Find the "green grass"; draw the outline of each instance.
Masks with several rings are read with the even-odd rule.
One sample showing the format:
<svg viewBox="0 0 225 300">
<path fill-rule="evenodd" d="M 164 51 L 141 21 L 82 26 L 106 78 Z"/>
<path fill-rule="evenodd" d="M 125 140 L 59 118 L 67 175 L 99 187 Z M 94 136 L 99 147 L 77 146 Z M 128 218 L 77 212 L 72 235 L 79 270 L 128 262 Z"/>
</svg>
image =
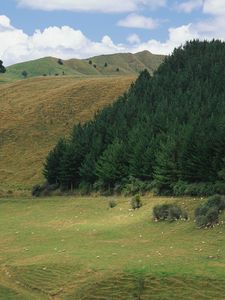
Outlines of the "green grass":
<svg viewBox="0 0 225 300">
<path fill-rule="evenodd" d="M 225 299 L 225 273 L 224 269 L 225 263 L 225 229 L 223 224 L 207 230 L 196 229 L 193 219 L 193 210 L 201 200 L 184 199 L 154 198 L 146 195 L 143 200 L 144 205 L 140 210 L 130 211 L 129 198 L 119 198 L 117 207 L 108 210 L 108 199 L 101 197 L 82 197 L 60 197 L 40 199 L 2 199 L 0 203 L 0 267 L 0 294 L 5 299 L 124 299 Z M 151 215 L 153 206 L 156 204 L 175 201 L 190 212 L 191 220 L 172 223 L 154 222 Z M 225 220 L 224 214 L 220 219 Z"/>
</svg>

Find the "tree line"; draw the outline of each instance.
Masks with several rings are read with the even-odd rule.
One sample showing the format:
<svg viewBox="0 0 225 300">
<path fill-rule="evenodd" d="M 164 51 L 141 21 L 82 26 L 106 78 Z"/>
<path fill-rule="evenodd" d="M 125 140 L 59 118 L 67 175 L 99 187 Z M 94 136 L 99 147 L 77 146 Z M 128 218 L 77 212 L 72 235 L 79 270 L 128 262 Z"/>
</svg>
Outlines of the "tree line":
<svg viewBox="0 0 225 300">
<path fill-rule="evenodd" d="M 132 182 L 137 182 L 161 194 L 204 194 L 225 193 L 225 54 L 225 43 L 217 40 L 211 42 L 194 40 L 176 49 L 162 64 L 152 77 L 145 69 L 140 75 L 136 82 L 131 85 L 130 89 L 113 104 L 98 112 L 92 120 L 84 124 L 75 125 L 69 139 L 60 139 L 56 146 L 51 150 L 46 159 L 43 172 L 49 184 L 58 184 L 63 190 L 80 188 L 86 190 L 121 191 Z"/>
</svg>

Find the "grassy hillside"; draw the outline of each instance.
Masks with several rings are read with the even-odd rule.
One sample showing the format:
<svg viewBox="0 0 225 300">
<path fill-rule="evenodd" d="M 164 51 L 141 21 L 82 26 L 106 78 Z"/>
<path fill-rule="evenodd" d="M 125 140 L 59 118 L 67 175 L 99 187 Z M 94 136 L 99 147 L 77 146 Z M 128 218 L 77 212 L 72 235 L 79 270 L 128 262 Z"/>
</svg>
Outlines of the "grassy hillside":
<svg viewBox="0 0 225 300">
<path fill-rule="evenodd" d="M 93 117 L 94 113 L 98 110 L 114 101 L 117 97 L 125 92 L 135 77 L 131 76 L 125 76 L 121 77 L 104 77 L 88 78 L 84 79 L 71 77 L 47 77 L 28 79 L 9 84 L 0 85 L 0 120 L 1 124 L 0 129 L 0 189 L 10 189 L 14 187 L 23 187 L 32 185 L 42 180 L 41 172 L 43 163 L 48 152 L 55 144 L 60 137 L 68 134 L 75 123 L 86 121 Z"/>
<path fill-rule="evenodd" d="M 135 54 L 128 53 L 98 56 L 84 60 L 74 59 L 64 60 L 62 65 L 58 63 L 58 58 L 48 57 L 17 64 L 8 67 L 6 74 L 0 74 L 0 83 L 13 81 L 24 78 L 21 73 L 25 70 L 28 74 L 28 77 L 44 76 L 55 76 L 70 75 L 82 77 L 84 76 L 113 75 L 136 74 L 144 69 L 148 69 L 151 73 L 156 70 L 165 57 L 161 55 L 154 55 L 147 51 L 145 51 Z M 105 65 L 107 62 L 107 68 Z M 92 64 L 89 63 L 91 60 Z M 119 68 L 119 71 L 116 69 Z"/>
<path fill-rule="evenodd" d="M 128 199 L 120 198 L 117 206 L 113 209 L 108 209 L 108 200 L 104 198 L 56 198 L 35 200 L 31 199 L 2 199 L 0 203 L 0 227 L 5 229 L 0 231 L 0 299 L 68 299 L 107 300 L 111 299 L 130 300 L 169 299 L 197 300 L 220 300 L 225 299 L 224 281 L 225 242 L 224 238 L 225 228 L 222 224 L 212 229 L 204 230 L 196 229 L 193 219 L 193 210 L 199 203 L 200 199 L 177 199 L 153 198 L 149 196 L 143 199 L 144 206 L 139 211 L 129 211 Z M 191 220 L 172 223 L 153 222 L 151 215 L 153 206 L 157 203 L 164 203 L 175 201 L 188 210 Z M 224 214 L 221 220 L 225 221 Z"/>
</svg>

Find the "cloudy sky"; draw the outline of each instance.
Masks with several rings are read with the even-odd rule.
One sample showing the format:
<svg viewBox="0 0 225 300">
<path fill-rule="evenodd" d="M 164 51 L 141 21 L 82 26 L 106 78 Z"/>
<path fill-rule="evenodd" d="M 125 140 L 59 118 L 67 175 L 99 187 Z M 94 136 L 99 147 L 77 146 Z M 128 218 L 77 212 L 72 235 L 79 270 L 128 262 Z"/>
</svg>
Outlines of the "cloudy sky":
<svg viewBox="0 0 225 300">
<path fill-rule="evenodd" d="M 213 38 L 225 39 L 225 0 L 0 0 L 0 57 L 6 65 L 47 56 L 53 56 L 65 59 L 70 58 L 85 58 L 96 55 L 120 52 L 135 52 L 147 50 L 157 54 L 169 54 L 176 47 L 188 40 L 196 38 L 209 40 Z"/>
</svg>

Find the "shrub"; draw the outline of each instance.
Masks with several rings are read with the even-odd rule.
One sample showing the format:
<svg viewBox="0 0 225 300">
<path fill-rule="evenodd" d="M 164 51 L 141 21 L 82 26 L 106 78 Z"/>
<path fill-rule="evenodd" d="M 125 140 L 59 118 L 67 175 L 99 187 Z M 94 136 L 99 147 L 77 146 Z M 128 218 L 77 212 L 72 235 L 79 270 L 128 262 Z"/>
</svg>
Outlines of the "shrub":
<svg viewBox="0 0 225 300">
<path fill-rule="evenodd" d="M 115 199 L 110 199 L 108 205 L 109 203 L 109 208 L 113 208 L 117 206 L 117 203 Z"/>
<path fill-rule="evenodd" d="M 195 217 L 202 216 L 202 215 L 206 215 L 207 212 L 209 208 L 206 203 L 204 204 L 203 204 L 197 207 L 195 211 Z"/>
<path fill-rule="evenodd" d="M 32 196 L 37 197 L 45 196 L 49 196 L 51 193 L 51 192 L 56 190 L 59 186 L 58 184 L 54 184 L 50 185 L 50 184 L 46 182 L 47 183 L 45 183 L 41 185 L 37 185 L 33 186 L 32 191 Z"/>
<path fill-rule="evenodd" d="M 140 195 L 138 194 L 134 196 L 131 200 L 131 205 L 132 209 L 136 210 L 134 209 L 140 209 L 138 208 L 142 207 L 142 203 L 140 197 Z"/>
<path fill-rule="evenodd" d="M 173 194 L 176 196 L 185 196 L 183 195 L 192 196 L 210 196 L 215 194 L 216 193 L 221 193 L 223 190 L 221 184 L 217 183 L 216 184 L 212 183 L 194 183 L 190 184 L 186 182 L 182 181 L 178 181 L 173 187 Z"/>
<path fill-rule="evenodd" d="M 92 189 L 92 185 L 88 183 L 82 181 L 79 185 L 79 193 L 82 195 L 89 195 Z"/>
<path fill-rule="evenodd" d="M 169 206 L 168 215 L 168 220 L 171 221 L 175 221 L 181 219 L 183 214 L 182 215 L 182 211 L 181 208 L 175 205 L 174 205 L 170 207 Z"/>
<path fill-rule="evenodd" d="M 165 204 L 161 205 L 158 205 L 153 208 L 153 216 L 155 220 L 159 221 L 166 220 L 171 222 L 176 220 L 183 219 L 188 219 L 188 215 L 186 211 L 184 211 L 178 206 L 174 204 Z"/>
<path fill-rule="evenodd" d="M 27 70 L 26 72 L 25 70 L 21 72 L 21 75 L 25 78 L 27 78 L 28 75 Z"/>
<path fill-rule="evenodd" d="M 206 216 L 204 215 L 199 215 L 196 219 L 196 223 L 197 227 L 201 228 L 206 227 L 207 221 Z"/>
<path fill-rule="evenodd" d="M 207 202 L 207 206 L 209 207 L 213 207 L 215 206 L 217 207 L 219 211 L 221 211 L 225 210 L 225 202 L 224 197 L 223 197 L 219 195 L 215 195 L 210 197 L 209 197 Z"/>
<path fill-rule="evenodd" d="M 208 227 L 213 227 L 213 225 L 218 223 L 219 221 L 219 212 L 217 208 L 218 207 L 212 207 L 210 208 L 209 208 L 205 215 L 199 215 L 196 219 L 196 223 L 199 228 Z"/>
<path fill-rule="evenodd" d="M 198 207 L 197 207 L 195 211 L 196 223 L 199 228 L 206 227 L 211 227 L 219 222 L 219 215 L 221 211 L 225 210 L 225 202 L 224 197 L 223 197 L 219 195 L 215 195 L 208 198 L 207 202 L 206 202 Z"/>
<path fill-rule="evenodd" d="M 58 59 L 58 64 L 63 65 L 63 63 L 62 59 Z"/>
<path fill-rule="evenodd" d="M 138 193 L 142 195 L 146 192 L 149 191 L 151 191 L 152 187 L 152 186 L 151 182 L 146 181 L 142 181 L 136 178 L 131 176 L 123 186 L 122 191 L 125 196 L 134 195 L 138 194 Z"/>
<path fill-rule="evenodd" d="M 218 207 L 210 207 L 206 215 L 207 223 L 210 225 L 217 224 L 219 221 L 219 212 L 217 208 Z"/>
</svg>

